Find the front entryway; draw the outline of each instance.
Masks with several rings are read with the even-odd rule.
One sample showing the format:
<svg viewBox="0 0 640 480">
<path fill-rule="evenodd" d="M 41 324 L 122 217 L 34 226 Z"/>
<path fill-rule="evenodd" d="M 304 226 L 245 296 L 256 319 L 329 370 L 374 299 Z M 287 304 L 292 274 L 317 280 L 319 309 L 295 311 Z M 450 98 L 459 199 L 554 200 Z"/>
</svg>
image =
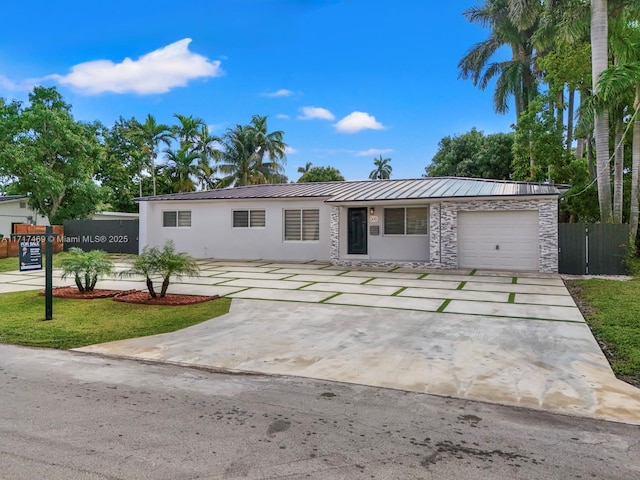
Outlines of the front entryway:
<svg viewBox="0 0 640 480">
<path fill-rule="evenodd" d="M 348 254 L 361 254 L 365 255 L 368 253 L 367 244 L 367 208 L 348 208 Z"/>
</svg>

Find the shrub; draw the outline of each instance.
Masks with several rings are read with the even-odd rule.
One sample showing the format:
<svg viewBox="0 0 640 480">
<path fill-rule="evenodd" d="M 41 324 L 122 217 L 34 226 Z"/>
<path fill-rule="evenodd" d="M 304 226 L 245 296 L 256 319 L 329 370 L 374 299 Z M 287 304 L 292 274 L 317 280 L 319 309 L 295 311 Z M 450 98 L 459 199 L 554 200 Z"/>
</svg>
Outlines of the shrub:
<svg viewBox="0 0 640 480">
<path fill-rule="evenodd" d="M 69 251 L 58 255 L 56 263 L 63 271 L 61 278 L 63 279 L 73 276 L 78 290 L 82 293 L 93 291 L 98 280 L 103 275 L 110 274 L 113 270 L 113 262 L 107 253 L 103 251 L 97 250 L 86 252 L 81 249 L 73 246 Z"/>
<path fill-rule="evenodd" d="M 172 276 L 179 278 L 183 276 L 199 276 L 199 268 L 197 264 L 187 253 L 181 252 L 176 252 L 174 242 L 169 239 L 162 248 L 145 246 L 140 254 L 134 261 L 131 269 L 121 272 L 121 276 L 141 275 L 145 277 L 148 291 L 151 297 L 156 298 L 158 295 L 155 291 L 152 278 L 153 275 L 159 275 L 163 278 L 160 294 L 160 298 L 165 297 Z"/>
</svg>

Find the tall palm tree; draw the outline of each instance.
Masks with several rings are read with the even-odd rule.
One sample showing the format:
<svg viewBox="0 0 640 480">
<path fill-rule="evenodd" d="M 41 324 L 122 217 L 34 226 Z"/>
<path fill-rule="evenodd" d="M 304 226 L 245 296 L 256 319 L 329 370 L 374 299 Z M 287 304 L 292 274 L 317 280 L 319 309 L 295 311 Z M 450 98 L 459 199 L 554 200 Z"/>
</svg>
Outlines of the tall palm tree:
<svg viewBox="0 0 640 480">
<path fill-rule="evenodd" d="M 163 170 L 171 182 L 173 193 L 194 191 L 197 188 L 192 178 L 198 174 L 198 167 L 197 162 L 199 158 L 198 154 L 184 147 L 176 151 L 170 150 L 166 150 L 167 158 L 167 163 Z"/>
<path fill-rule="evenodd" d="M 219 148 L 221 139 L 219 137 L 210 134 L 208 126 L 203 124 L 199 129 L 193 140 L 192 151 L 199 156 L 197 177 L 199 181 L 201 189 L 205 189 L 214 188 L 216 182 L 213 177 L 214 171 L 212 167 L 212 160 L 217 162 L 220 157 L 220 152 Z"/>
<path fill-rule="evenodd" d="M 610 222 L 612 218 L 611 189 L 610 181 L 609 150 L 609 111 L 605 109 L 595 112 L 594 121 L 596 152 L 596 172 L 599 205 L 600 209 L 600 218 L 602 222 Z M 592 89 L 594 96 L 598 94 L 599 88 L 598 81 L 601 74 L 608 68 L 608 0 L 591 0 L 591 29 L 592 67 Z"/>
<path fill-rule="evenodd" d="M 159 124 L 151 114 L 148 115 L 144 123 L 140 124 L 140 134 L 143 144 L 143 151 L 147 157 L 152 178 L 153 190 L 153 195 L 156 195 L 156 161 L 160 144 L 164 143 L 168 148 L 172 139 L 170 126 L 163 124 Z"/>
<path fill-rule="evenodd" d="M 172 131 L 179 143 L 181 147 L 185 145 L 191 145 L 195 144 L 201 128 L 206 126 L 205 121 L 200 118 L 178 114 L 174 114 L 174 117 L 179 120 L 179 125 L 172 126 Z"/>
<path fill-rule="evenodd" d="M 303 174 L 303 175 L 308 172 L 311 168 L 312 166 L 312 162 L 306 162 L 305 166 L 304 167 L 302 166 L 298 167 L 297 172 Z"/>
<path fill-rule="evenodd" d="M 494 94 L 494 107 L 497 112 L 505 114 L 508 110 L 508 98 L 513 95 L 515 101 L 516 119 L 527 109 L 530 102 L 538 94 L 538 81 L 535 73 L 535 50 L 533 42 L 533 36 L 537 28 L 537 21 L 527 20 L 526 27 L 521 27 L 514 19 L 513 9 L 509 9 L 509 0 L 488 0 L 484 5 L 467 9 L 463 14 L 470 22 L 490 27 L 491 31 L 488 39 L 473 46 L 458 64 L 461 78 L 472 80 L 473 84 L 484 90 L 493 79 L 497 79 Z M 511 60 L 491 62 L 491 58 L 503 47 L 508 47 L 511 51 Z M 540 9 L 526 10 L 528 17 L 536 17 Z"/>
<path fill-rule="evenodd" d="M 374 158 L 374 164 L 375 168 L 370 172 L 369 177 L 371 180 L 382 179 L 389 179 L 391 175 L 392 169 L 390 164 L 391 158 L 383 158 L 381 154 L 378 159 Z"/>
<path fill-rule="evenodd" d="M 287 145 L 283 140 L 283 131 L 269 132 L 267 131 L 266 117 L 252 116 L 251 124 L 245 126 L 239 125 L 229 129 L 221 139 L 222 149 L 220 153 L 217 169 L 223 176 L 220 180 L 219 187 L 240 186 L 267 183 L 281 180 L 286 158 L 285 152 Z"/>
</svg>

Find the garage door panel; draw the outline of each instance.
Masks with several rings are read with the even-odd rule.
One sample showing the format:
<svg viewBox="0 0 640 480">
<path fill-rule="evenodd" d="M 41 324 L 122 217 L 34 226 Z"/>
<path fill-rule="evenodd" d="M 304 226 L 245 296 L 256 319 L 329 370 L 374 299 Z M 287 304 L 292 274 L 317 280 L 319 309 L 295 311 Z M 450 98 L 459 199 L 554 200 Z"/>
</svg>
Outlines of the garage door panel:
<svg viewBox="0 0 640 480">
<path fill-rule="evenodd" d="M 539 254 L 538 211 L 509 211 L 497 212 L 493 211 L 467 212 L 458 212 L 458 244 L 459 266 L 463 268 L 476 268 L 522 270 L 538 270 Z"/>
</svg>

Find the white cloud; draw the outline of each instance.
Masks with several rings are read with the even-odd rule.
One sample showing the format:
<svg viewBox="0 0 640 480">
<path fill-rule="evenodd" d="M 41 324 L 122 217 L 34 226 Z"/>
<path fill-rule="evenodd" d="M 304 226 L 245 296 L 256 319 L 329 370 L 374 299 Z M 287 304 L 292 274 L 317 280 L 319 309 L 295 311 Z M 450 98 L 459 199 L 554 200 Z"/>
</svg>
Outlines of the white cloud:
<svg viewBox="0 0 640 480">
<path fill-rule="evenodd" d="M 154 94 L 165 93 L 176 87 L 184 86 L 191 80 L 199 78 L 216 77 L 223 74 L 219 61 L 211 61 L 203 56 L 189 51 L 190 38 L 186 38 L 144 55 L 135 60 L 126 57 L 121 63 L 115 63 L 110 60 L 97 60 L 79 64 L 72 67 L 70 73 L 66 75 L 54 75 L 48 76 L 61 84 L 74 87 L 88 94 L 97 94 L 105 92 L 120 93 Z"/>
<path fill-rule="evenodd" d="M 28 79 L 17 82 L 13 81 L 9 78 L 3 75 L 0 75 L 0 89 L 10 91 L 20 91 L 24 92 L 32 90 L 35 86 L 39 84 L 39 79 Z"/>
<path fill-rule="evenodd" d="M 307 107 L 303 107 L 299 110 L 303 113 L 299 116 L 297 118 L 302 120 L 321 119 L 330 121 L 335 119 L 335 116 L 328 110 L 324 108 L 318 107 L 313 107 L 309 106 Z"/>
<path fill-rule="evenodd" d="M 386 128 L 380 122 L 376 121 L 375 117 L 365 112 L 354 111 L 336 123 L 334 126 L 338 132 L 345 133 L 356 133 L 366 129 L 380 130 Z"/>
<path fill-rule="evenodd" d="M 278 114 L 277 113 L 276 118 L 281 119 L 288 119 L 290 118 L 289 115 L 285 114 Z"/>
<path fill-rule="evenodd" d="M 370 149 L 362 151 L 357 152 L 354 156 L 370 156 L 381 155 L 391 153 L 393 152 L 393 149 L 380 149 L 370 148 Z"/>
<path fill-rule="evenodd" d="M 279 89 L 279 90 L 272 92 L 262 94 L 263 96 L 275 98 L 278 97 L 286 97 L 291 96 L 295 94 L 296 93 L 292 91 L 287 89 Z"/>
<path fill-rule="evenodd" d="M 292 147 L 288 146 L 285 149 L 285 153 L 288 154 L 294 154 L 298 153 L 298 150 Z"/>
</svg>

